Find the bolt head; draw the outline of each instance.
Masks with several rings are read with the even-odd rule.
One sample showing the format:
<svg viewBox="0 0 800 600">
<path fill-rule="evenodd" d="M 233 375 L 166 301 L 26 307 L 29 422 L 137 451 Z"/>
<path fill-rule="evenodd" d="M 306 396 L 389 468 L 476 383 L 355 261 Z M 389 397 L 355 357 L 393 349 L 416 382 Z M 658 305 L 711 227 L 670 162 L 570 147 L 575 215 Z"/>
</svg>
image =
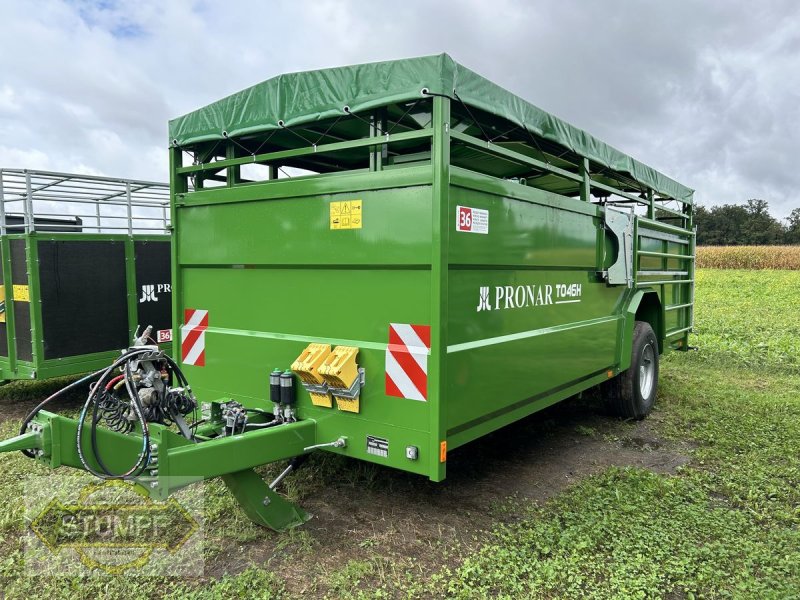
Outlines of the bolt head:
<svg viewBox="0 0 800 600">
<path fill-rule="evenodd" d="M 268 506 L 270 504 L 271 500 L 267 495 L 263 500 L 263 504 L 264 506 Z"/>
</svg>

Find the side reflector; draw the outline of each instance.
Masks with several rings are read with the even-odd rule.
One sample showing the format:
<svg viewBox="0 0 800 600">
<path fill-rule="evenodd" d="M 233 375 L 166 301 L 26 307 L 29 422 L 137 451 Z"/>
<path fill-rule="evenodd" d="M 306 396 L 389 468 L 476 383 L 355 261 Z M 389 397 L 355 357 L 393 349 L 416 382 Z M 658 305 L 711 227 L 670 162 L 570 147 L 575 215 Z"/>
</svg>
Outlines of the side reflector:
<svg viewBox="0 0 800 600">
<path fill-rule="evenodd" d="M 445 440 L 440 442 L 440 456 L 439 458 L 441 463 L 442 463 L 446 462 L 447 450 L 447 441 Z"/>
</svg>

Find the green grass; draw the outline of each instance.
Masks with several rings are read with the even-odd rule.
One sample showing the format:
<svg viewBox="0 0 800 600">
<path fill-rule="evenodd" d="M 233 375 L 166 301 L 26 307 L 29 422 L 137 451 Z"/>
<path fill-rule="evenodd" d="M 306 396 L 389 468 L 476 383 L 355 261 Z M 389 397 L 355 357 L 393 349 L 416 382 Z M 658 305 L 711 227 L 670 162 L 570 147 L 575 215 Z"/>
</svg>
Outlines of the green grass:
<svg viewBox="0 0 800 600">
<path fill-rule="evenodd" d="M 698 270 L 696 334 L 690 340 L 699 350 L 667 356 L 663 362 L 659 401 L 648 426 L 656 437 L 687 452 L 691 461 L 671 476 L 642 469 L 613 467 L 583 479 L 543 504 L 515 496 L 491 512 L 494 524 L 488 531 L 475 533 L 473 542 L 428 547 L 417 556 L 406 556 L 367 535 L 356 546 L 364 551 L 342 562 L 324 564 L 329 549 L 304 528 L 283 536 L 259 563 L 238 562 L 228 555 L 238 546 L 264 541 L 264 532 L 245 519 L 219 481 L 205 487 L 207 565 L 213 572 L 218 560 L 226 557 L 235 574 L 196 580 L 168 578 L 36 578 L 25 572 L 18 538 L 23 527 L 21 481 L 29 472 L 44 473 L 48 471 L 17 455 L 0 456 L 0 588 L 6 598 L 41 596 L 138 598 L 161 597 L 178 598 L 293 597 L 283 580 L 288 565 L 296 565 L 302 579 L 299 595 L 333 598 L 392 598 L 396 597 L 509 598 L 800 598 L 800 369 L 798 362 L 800 272 Z M 296 475 L 287 491 L 297 499 L 325 493 L 326 484 L 344 481 L 354 492 L 384 487 L 386 474 L 372 467 L 325 456 Z M 574 427 L 578 439 L 620 446 L 634 425 L 595 418 Z M 15 422 L 0 424 L 0 438 L 14 434 Z M 264 474 L 274 474 L 277 466 L 264 468 Z M 10 392 L 25 395 L 26 385 Z M 9 391 L 0 389 L 0 403 Z"/>
<path fill-rule="evenodd" d="M 798 366 L 800 323 L 797 294 L 800 289 L 800 271 L 723 271 L 699 270 L 697 280 L 697 335 L 691 339 L 699 351 L 667 356 L 663 365 L 657 414 L 659 435 L 695 443 L 691 463 L 673 477 L 638 469 L 611 469 L 585 480 L 543 506 L 523 505 L 524 516 L 514 524 L 497 526 L 480 549 L 453 569 L 442 569 L 421 595 L 445 588 L 451 597 L 537 597 L 654 598 L 667 597 L 800 598 L 800 370 Z"/>
<path fill-rule="evenodd" d="M 483 546 L 455 569 L 439 572 L 428 592 L 443 587 L 454 597 L 523 597 L 656 598 L 672 595 L 693 597 L 786 598 L 800 596 L 800 412 L 800 376 L 771 374 L 763 378 L 750 370 L 734 376 L 725 368 L 694 364 L 691 355 L 672 358 L 664 367 L 660 405 L 664 435 L 696 441 L 692 464 L 675 476 L 658 475 L 642 469 L 612 469 L 583 481 L 544 506 L 526 505 L 520 522 L 498 527 Z"/>
<path fill-rule="evenodd" d="M 800 374 L 800 278 L 800 271 L 781 270 L 765 270 L 759 271 L 698 269 L 696 276 L 696 302 L 698 307 L 695 323 L 695 333 L 689 342 L 698 347 L 700 357 L 704 362 L 731 367 L 748 367 L 786 371 Z"/>
</svg>

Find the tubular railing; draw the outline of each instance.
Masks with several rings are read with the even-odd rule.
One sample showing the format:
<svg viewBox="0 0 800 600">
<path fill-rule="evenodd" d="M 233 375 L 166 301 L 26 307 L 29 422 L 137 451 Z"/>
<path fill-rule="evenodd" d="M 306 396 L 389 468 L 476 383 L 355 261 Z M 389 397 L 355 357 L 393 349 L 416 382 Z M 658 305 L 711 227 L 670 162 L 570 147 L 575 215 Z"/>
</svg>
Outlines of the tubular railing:
<svg viewBox="0 0 800 600">
<path fill-rule="evenodd" d="M 0 234 L 25 233 L 40 231 L 67 233 L 147 233 L 156 234 L 169 232 L 169 185 L 165 183 L 22 169 L 0 169 Z"/>
<path fill-rule="evenodd" d="M 665 288 L 668 284 L 680 286 L 678 294 L 681 299 L 677 303 L 664 305 L 664 312 L 687 310 L 687 318 L 681 322 L 688 324 L 666 331 L 665 337 L 669 339 L 685 334 L 693 329 L 694 319 L 695 248 L 695 231 L 643 217 L 638 217 L 637 222 L 637 232 L 636 287 L 661 286 L 661 298 L 666 299 Z M 661 259 L 660 269 L 639 269 L 640 257 Z M 641 249 L 642 238 L 661 243 L 662 251 Z M 668 252 L 667 248 L 670 243 L 686 247 L 686 253 Z M 669 260 L 678 261 L 680 265 L 676 270 L 668 268 Z M 658 280 L 646 279 L 648 277 L 658 277 Z M 674 279 L 662 279 L 665 277 L 674 277 Z"/>
</svg>

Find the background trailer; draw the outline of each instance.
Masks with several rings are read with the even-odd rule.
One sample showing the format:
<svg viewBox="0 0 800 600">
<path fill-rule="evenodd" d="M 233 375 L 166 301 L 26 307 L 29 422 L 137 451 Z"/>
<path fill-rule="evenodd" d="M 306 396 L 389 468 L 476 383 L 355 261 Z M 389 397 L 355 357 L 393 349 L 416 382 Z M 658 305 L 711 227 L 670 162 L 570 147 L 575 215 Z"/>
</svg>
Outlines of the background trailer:
<svg viewBox="0 0 800 600">
<path fill-rule="evenodd" d="M 113 366 L 125 365 L 126 394 L 89 396 L 79 422 L 43 411 L 26 419 L 19 437 L 0 443 L 0 450 L 22 449 L 53 467 L 66 463 L 106 477 L 135 476 L 155 498 L 164 498 L 193 479 L 221 476 L 252 520 L 279 530 L 299 524 L 308 517 L 276 492 L 278 484 L 316 448 L 416 473 L 437 481 L 444 479 L 450 450 L 598 384 L 621 416 L 643 418 L 656 398 L 659 355 L 670 348 L 686 349 L 693 316 L 694 244 L 692 190 L 588 135 L 441 55 L 278 76 L 170 122 L 173 247 L 174 315 L 182 320 L 176 365 L 146 347 L 134 347 Z M 112 416 L 136 407 L 140 425 L 82 421 L 100 403 Z M 268 486 L 254 469 L 261 464 L 290 459 L 282 475 Z M 168 385 L 156 392 L 141 383 L 161 367 Z M 112 384 L 107 369 L 95 389 Z M 88 427 L 97 443 L 89 447 Z"/>
<path fill-rule="evenodd" d="M 161 330 L 161 341 L 171 343 L 171 299 L 168 188 L 167 184 L 30 170 L 0 169 L 0 360 L 0 380 L 49 378 L 94 370 L 108 364 L 130 342 L 137 326 L 153 325 L 155 338 Z"/>
</svg>

